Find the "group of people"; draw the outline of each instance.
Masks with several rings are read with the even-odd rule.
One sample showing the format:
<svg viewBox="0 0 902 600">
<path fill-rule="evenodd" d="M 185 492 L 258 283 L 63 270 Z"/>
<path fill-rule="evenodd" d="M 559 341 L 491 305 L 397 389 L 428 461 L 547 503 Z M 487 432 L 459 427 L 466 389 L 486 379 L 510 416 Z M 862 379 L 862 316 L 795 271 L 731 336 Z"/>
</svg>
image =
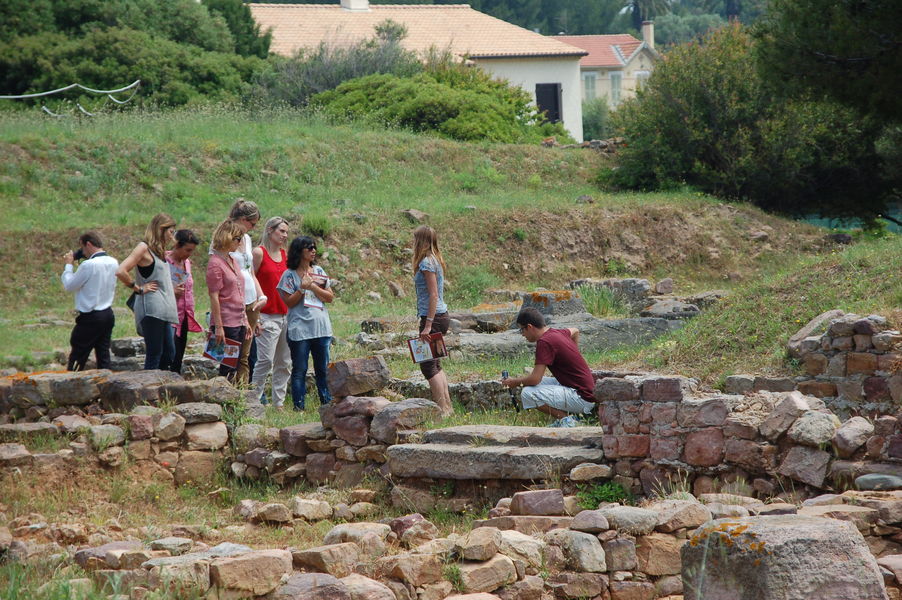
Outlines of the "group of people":
<svg viewBox="0 0 902 600">
<path fill-rule="evenodd" d="M 259 244 L 254 247 L 250 235 L 261 219 L 256 203 L 238 199 L 212 234 L 206 273 L 210 305 L 207 327 L 209 341 L 241 347 L 234 367 L 222 361 L 218 372 L 238 384 L 250 385 L 250 399 L 283 408 L 289 384 L 294 410 L 305 410 L 307 369 L 312 354 L 317 392 L 322 405 L 332 401 L 326 378 L 333 333 L 327 306 L 336 297 L 329 276 L 317 262 L 318 251 L 315 240 L 307 235 L 294 238 L 285 250 L 290 230 L 287 220 L 276 215 L 265 222 Z M 191 258 L 201 241 L 192 230 L 177 229 L 175 219 L 162 212 L 152 219 L 142 240 L 121 264 L 104 251 L 101 236 L 92 230 L 81 235 L 79 250 L 65 254 L 64 289 L 75 293 L 76 321 L 70 340 L 69 370 L 83 370 L 93 349 L 98 368 L 109 368 L 111 337 L 115 321 L 112 306 L 117 278 L 132 294 L 127 303 L 134 312 L 136 329 L 145 341 L 145 368 L 180 372 L 189 333 L 205 331 L 196 318 Z M 523 408 L 534 408 L 555 418 L 555 426 L 573 426 L 594 408 L 592 373 L 578 349 L 579 331 L 549 328 L 540 312 L 526 308 L 517 315 L 516 323 L 525 340 L 536 344 L 535 366 L 530 374 L 501 381 L 508 387 L 524 386 L 521 396 Z M 434 333 L 448 333 L 450 318 L 444 298 L 444 262 L 434 229 L 422 225 L 413 232 L 413 279 L 416 295 L 419 337 L 426 343 Z M 448 381 L 438 358 L 418 363 L 444 418 L 452 413 Z M 266 383 L 271 374 L 271 399 L 265 398 Z M 73 263 L 85 259 L 75 271 Z"/>
<path fill-rule="evenodd" d="M 289 245 L 289 222 L 278 215 L 265 222 L 259 245 L 253 246 L 250 234 L 262 218 L 255 202 L 238 200 L 212 234 L 205 278 L 210 305 L 207 323 L 208 338 L 218 344 L 240 345 L 236 367 L 221 361 L 218 372 L 237 384 L 250 385 L 250 399 L 283 408 L 289 387 L 294 409 L 304 411 L 307 392 L 306 377 L 311 354 L 319 399 L 322 404 L 332 401 L 326 378 L 333 333 L 327 306 L 336 298 L 329 276 L 317 262 L 317 242 L 307 235 L 294 238 Z M 175 220 L 163 212 L 152 218 L 141 241 L 121 263 L 104 252 L 100 233 L 90 231 L 82 234 L 78 251 L 66 253 L 62 279 L 65 289 L 75 293 L 76 323 L 70 338 L 69 370 L 83 370 L 93 350 L 98 368 L 109 368 L 111 338 L 115 320 L 112 308 L 117 278 L 132 294 L 127 303 L 134 312 L 136 331 L 145 341 L 145 369 L 181 370 L 189 332 L 204 331 L 195 315 L 194 283 L 191 258 L 201 241 L 192 230 L 177 229 Z M 414 231 L 415 283 L 421 337 L 448 330 L 449 318 L 443 298 L 444 263 L 434 230 L 423 226 Z M 448 385 L 438 358 L 420 364 L 444 416 L 452 413 Z M 266 382 L 271 375 L 271 399 L 265 398 Z M 81 258 L 82 262 L 76 271 L 73 264 Z"/>
</svg>

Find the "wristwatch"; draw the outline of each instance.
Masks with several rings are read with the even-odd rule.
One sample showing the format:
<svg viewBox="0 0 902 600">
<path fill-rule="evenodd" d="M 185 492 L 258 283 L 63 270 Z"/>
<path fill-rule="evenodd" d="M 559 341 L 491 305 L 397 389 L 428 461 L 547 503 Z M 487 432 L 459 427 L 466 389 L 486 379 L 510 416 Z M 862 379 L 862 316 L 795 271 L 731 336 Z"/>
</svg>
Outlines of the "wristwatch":
<svg viewBox="0 0 902 600">
<path fill-rule="evenodd" d="M 135 282 L 132 287 L 134 293 L 138 295 L 142 295 L 143 293 L 143 288 Z"/>
</svg>

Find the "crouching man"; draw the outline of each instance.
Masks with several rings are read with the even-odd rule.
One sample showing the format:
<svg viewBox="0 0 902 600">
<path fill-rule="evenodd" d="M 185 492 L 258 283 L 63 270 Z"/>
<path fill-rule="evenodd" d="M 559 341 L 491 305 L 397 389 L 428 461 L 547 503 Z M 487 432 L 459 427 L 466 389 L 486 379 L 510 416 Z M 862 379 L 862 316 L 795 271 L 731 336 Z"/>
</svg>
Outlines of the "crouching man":
<svg viewBox="0 0 902 600">
<path fill-rule="evenodd" d="M 595 407 L 594 398 L 594 381 L 592 373 L 578 348 L 579 330 L 574 328 L 556 329 L 546 325 L 543 315 L 537 309 L 525 308 L 517 315 L 516 322 L 520 333 L 530 342 L 536 343 L 535 364 L 531 374 L 521 377 L 503 379 L 502 384 L 511 388 L 522 385 L 521 400 L 524 409 L 534 408 L 555 418 L 552 427 L 573 427 L 578 425 L 581 416 L 590 414 Z M 553 377 L 545 377 L 546 369 L 550 371 Z"/>
</svg>

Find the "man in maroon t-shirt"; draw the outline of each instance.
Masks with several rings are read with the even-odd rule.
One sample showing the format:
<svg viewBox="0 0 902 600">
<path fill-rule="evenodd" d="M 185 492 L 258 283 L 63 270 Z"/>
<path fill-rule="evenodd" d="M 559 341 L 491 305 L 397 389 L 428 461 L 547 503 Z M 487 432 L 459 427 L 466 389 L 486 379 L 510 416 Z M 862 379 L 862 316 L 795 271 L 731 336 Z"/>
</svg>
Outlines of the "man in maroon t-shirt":
<svg viewBox="0 0 902 600">
<path fill-rule="evenodd" d="M 511 388 L 522 385 L 521 401 L 524 408 L 535 408 L 557 419 L 551 426 L 571 427 L 577 424 L 577 419 L 571 415 L 582 415 L 591 413 L 594 408 L 594 378 L 584 358 L 578 350 L 579 329 L 553 329 L 546 325 L 543 315 L 535 309 L 526 308 L 519 313 L 516 320 L 520 333 L 530 342 L 536 343 L 535 365 L 531 373 L 523 377 L 505 379 L 501 383 Z M 546 369 L 550 370 L 553 377 L 544 377 Z"/>
</svg>

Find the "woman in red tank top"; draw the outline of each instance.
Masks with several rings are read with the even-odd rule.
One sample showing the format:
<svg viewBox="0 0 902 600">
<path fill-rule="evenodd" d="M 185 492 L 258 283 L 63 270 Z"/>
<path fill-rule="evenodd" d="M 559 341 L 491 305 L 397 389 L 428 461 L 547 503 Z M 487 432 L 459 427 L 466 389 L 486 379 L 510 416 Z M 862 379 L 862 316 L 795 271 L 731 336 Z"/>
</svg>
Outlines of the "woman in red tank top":
<svg viewBox="0 0 902 600">
<path fill-rule="evenodd" d="M 283 247 L 288 239 L 289 227 L 287 221 L 280 217 L 272 217 L 265 223 L 261 245 L 253 249 L 253 261 L 255 273 L 267 302 L 261 309 L 260 324 L 260 332 L 257 336 L 257 362 L 254 370 L 252 398 L 259 398 L 262 403 L 266 405 L 265 389 L 267 377 L 272 373 L 272 404 L 279 410 L 283 410 L 291 369 L 291 358 L 286 336 L 287 332 L 287 308 L 276 289 L 277 284 L 286 268 L 286 253 Z"/>
</svg>

